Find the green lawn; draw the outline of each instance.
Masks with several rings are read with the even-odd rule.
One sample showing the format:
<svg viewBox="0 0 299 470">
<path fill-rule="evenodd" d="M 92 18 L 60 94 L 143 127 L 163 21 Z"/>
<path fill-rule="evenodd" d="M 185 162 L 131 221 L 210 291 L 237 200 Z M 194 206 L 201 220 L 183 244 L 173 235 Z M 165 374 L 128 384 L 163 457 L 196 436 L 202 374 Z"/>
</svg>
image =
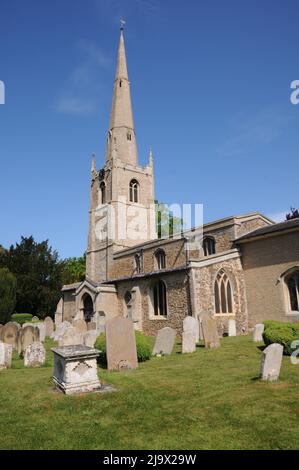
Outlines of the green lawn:
<svg viewBox="0 0 299 470">
<path fill-rule="evenodd" d="M 93 394 L 68 397 L 54 390 L 51 379 L 53 359 L 50 348 L 53 343 L 47 341 L 47 364 L 39 369 L 23 369 L 22 361 L 15 356 L 12 369 L 0 372 L 0 449 L 295 449 L 299 447 L 299 366 L 291 365 L 289 357 L 284 357 L 280 381 L 273 383 L 264 383 L 258 380 L 261 352 L 257 345 L 252 342 L 250 337 L 222 338 L 220 349 L 210 351 L 198 346 L 196 354 L 181 355 L 179 342 L 172 356 L 152 359 L 140 365 L 138 370 L 120 373 L 99 369 L 100 380 L 116 386 L 117 392 L 102 394 Z"/>
</svg>

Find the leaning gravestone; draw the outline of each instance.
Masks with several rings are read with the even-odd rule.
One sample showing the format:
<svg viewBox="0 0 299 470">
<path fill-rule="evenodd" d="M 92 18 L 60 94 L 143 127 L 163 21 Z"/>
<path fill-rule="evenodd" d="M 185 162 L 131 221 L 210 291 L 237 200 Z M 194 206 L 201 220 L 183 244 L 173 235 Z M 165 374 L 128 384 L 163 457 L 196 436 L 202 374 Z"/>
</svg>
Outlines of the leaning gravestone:
<svg viewBox="0 0 299 470">
<path fill-rule="evenodd" d="M 37 367 L 43 365 L 45 362 L 45 349 L 42 343 L 43 342 L 38 341 L 30 344 L 25 350 L 23 355 L 24 357 L 24 366 L 29 367 Z"/>
<path fill-rule="evenodd" d="M 216 348 L 220 347 L 220 342 L 218 334 L 217 327 L 215 319 L 206 317 L 202 317 L 202 328 L 205 345 L 206 348 Z"/>
<path fill-rule="evenodd" d="M 183 332 L 194 332 L 196 341 L 197 344 L 199 341 L 199 323 L 198 319 L 191 316 L 188 316 L 184 318 L 183 323 Z"/>
<path fill-rule="evenodd" d="M 264 324 L 256 324 L 254 328 L 253 335 L 253 341 L 255 342 L 259 342 L 263 341 L 263 335 L 262 337 L 264 330 Z"/>
<path fill-rule="evenodd" d="M 46 336 L 49 337 L 51 336 L 54 330 L 54 323 L 51 317 L 47 316 L 44 321 L 45 326 L 46 330 Z"/>
<path fill-rule="evenodd" d="M 8 323 L 4 325 L 0 332 L 0 341 L 1 341 L 7 344 L 11 344 L 12 345 L 14 350 L 18 350 L 18 346 L 19 328 L 14 322 L 8 322 Z"/>
<path fill-rule="evenodd" d="M 106 349 L 108 370 L 134 369 L 138 367 L 136 344 L 133 322 L 128 318 L 116 317 L 109 320 L 106 324 Z"/>
<path fill-rule="evenodd" d="M 83 339 L 83 344 L 86 346 L 91 347 L 93 348 L 95 343 L 98 336 L 98 332 L 95 330 L 90 330 L 85 333 Z"/>
<path fill-rule="evenodd" d="M 19 354 L 23 354 L 27 347 L 34 342 L 39 341 L 40 335 L 39 329 L 36 326 L 32 325 L 26 325 L 28 326 L 23 326 L 19 334 L 18 348 L 18 352 Z"/>
<path fill-rule="evenodd" d="M 2 342 L 0 342 L 0 370 L 2 369 L 6 369 L 11 367 L 12 355 L 13 347 L 11 344 L 7 344 Z"/>
<path fill-rule="evenodd" d="M 183 331 L 182 338 L 182 353 L 192 353 L 196 351 L 196 335 L 195 331 L 189 330 L 187 331 Z"/>
<path fill-rule="evenodd" d="M 83 334 L 78 332 L 78 331 L 75 327 L 69 326 L 64 332 L 58 339 L 58 345 L 59 347 L 72 346 L 76 345 L 83 344 Z"/>
<path fill-rule="evenodd" d="M 152 353 L 152 355 L 161 354 L 165 355 L 169 355 L 172 353 L 175 342 L 176 336 L 176 330 L 172 328 L 168 327 L 161 328 L 158 332 L 155 343 Z"/>
<path fill-rule="evenodd" d="M 236 336 L 236 321 L 233 319 L 229 319 L 228 322 L 228 336 Z"/>
<path fill-rule="evenodd" d="M 87 331 L 87 327 L 86 322 L 82 319 L 77 319 L 73 321 L 73 327 L 79 332 L 77 333 L 83 334 Z"/>
<path fill-rule="evenodd" d="M 262 380 L 272 381 L 276 381 L 279 377 L 281 367 L 283 352 L 283 346 L 277 343 L 273 343 L 263 350 L 261 365 L 261 376 Z"/>
</svg>

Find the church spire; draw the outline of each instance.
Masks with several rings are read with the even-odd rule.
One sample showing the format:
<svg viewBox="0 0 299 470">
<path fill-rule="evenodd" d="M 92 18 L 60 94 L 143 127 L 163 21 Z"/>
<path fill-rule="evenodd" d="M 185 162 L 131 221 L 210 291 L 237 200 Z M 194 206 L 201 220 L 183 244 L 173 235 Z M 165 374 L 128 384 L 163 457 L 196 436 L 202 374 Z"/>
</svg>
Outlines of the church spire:
<svg viewBox="0 0 299 470">
<path fill-rule="evenodd" d="M 106 155 L 106 161 L 112 160 L 112 150 L 116 148 L 119 159 L 124 163 L 129 163 L 133 165 L 138 165 L 137 149 L 134 124 L 130 88 L 130 83 L 128 77 L 123 27 L 121 27 L 120 37 L 117 61 L 116 75 L 115 79 L 109 130 L 108 137 L 108 141 Z"/>
</svg>

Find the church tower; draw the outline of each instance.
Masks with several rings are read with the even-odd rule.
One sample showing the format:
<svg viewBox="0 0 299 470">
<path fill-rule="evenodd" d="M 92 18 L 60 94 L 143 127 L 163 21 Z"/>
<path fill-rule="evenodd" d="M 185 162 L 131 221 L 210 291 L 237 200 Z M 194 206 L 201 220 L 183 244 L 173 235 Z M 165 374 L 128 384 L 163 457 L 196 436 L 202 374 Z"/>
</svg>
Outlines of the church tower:
<svg viewBox="0 0 299 470">
<path fill-rule="evenodd" d="M 90 211 L 89 231 L 86 268 L 86 278 L 97 284 L 109 278 L 109 267 L 113 261 L 113 253 L 122 249 L 143 243 L 156 238 L 154 198 L 154 181 L 152 152 L 150 151 L 148 164 L 143 168 L 139 165 L 135 130 L 126 58 L 123 27 L 121 28 L 113 95 L 109 129 L 107 137 L 105 165 L 101 170 L 97 171 L 93 157 L 91 172 Z"/>
</svg>

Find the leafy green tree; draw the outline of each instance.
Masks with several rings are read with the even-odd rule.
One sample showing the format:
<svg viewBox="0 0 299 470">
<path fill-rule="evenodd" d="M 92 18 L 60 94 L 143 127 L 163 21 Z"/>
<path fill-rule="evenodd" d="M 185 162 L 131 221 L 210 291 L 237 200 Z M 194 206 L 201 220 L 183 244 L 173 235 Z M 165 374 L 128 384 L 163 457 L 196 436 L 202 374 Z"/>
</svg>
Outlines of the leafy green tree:
<svg viewBox="0 0 299 470">
<path fill-rule="evenodd" d="M 58 253 L 48 246 L 48 240 L 37 243 L 32 236 L 21 238 L 21 242 L 0 253 L 0 267 L 6 267 L 13 273 L 17 280 L 16 305 L 16 311 L 20 313 L 30 313 L 43 318 L 48 315 L 53 315 L 60 296 L 60 292 L 62 285 L 62 280 L 63 264 L 58 258 Z"/>
<path fill-rule="evenodd" d="M 3 324 L 7 323 L 10 320 L 16 304 L 16 288 L 17 282 L 15 276 L 6 268 L 0 268 L 0 323 Z"/>
<path fill-rule="evenodd" d="M 183 220 L 179 218 L 174 216 L 170 209 L 168 205 L 164 203 L 159 203 L 156 199 L 155 203 L 156 217 L 156 222 L 157 232 L 158 238 L 162 238 L 173 237 L 173 236 L 181 233 L 184 225 Z"/>
<path fill-rule="evenodd" d="M 86 252 L 82 257 L 73 257 L 65 259 L 63 263 L 63 275 L 62 279 L 64 284 L 69 284 L 82 281 L 85 279 L 86 263 Z"/>
<path fill-rule="evenodd" d="M 297 218 L 299 218 L 299 210 L 292 207 L 290 208 L 291 212 L 286 214 L 286 220 L 291 220 Z"/>
</svg>

